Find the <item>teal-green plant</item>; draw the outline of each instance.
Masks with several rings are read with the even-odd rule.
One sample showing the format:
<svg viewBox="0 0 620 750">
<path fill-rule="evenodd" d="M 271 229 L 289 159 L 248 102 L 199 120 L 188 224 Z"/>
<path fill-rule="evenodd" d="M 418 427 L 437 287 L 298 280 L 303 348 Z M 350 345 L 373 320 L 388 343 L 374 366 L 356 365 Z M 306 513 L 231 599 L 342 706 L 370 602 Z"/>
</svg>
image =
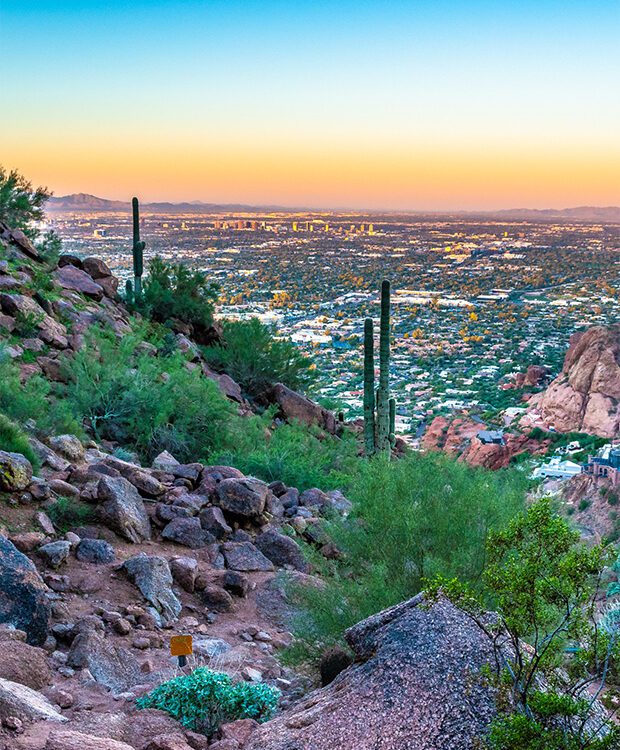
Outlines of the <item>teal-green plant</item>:
<svg viewBox="0 0 620 750">
<path fill-rule="evenodd" d="M 256 684 L 244 682 L 234 682 L 229 675 L 204 668 L 197 668 L 188 675 L 175 678 L 160 685 L 148 694 L 136 701 L 138 708 L 153 708 L 164 711 L 181 722 L 184 727 L 212 736 L 223 723 L 246 718 L 262 722 L 270 719 L 276 709 L 280 694 L 279 690 L 264 683 Z"/>
<path fill-rule="evenodd" d="M 389 436 L 390 446 L 393 447 L 395 443 L 395 428 L 396 406 L 396 402 L 394 398 L 389 398 Z"/>
<path fill-rule="evenodd" d="M 143 252 L 145 248 L 145 242 L 140 240 L 140 232 L 139 203 L 137 197 L 132 197 L 133 228 L 133 245 L 132 249 L 134 277 L 134 291 L 135 299 L 140 300 L 142 293 L 143 257 Z"/>
</svg>

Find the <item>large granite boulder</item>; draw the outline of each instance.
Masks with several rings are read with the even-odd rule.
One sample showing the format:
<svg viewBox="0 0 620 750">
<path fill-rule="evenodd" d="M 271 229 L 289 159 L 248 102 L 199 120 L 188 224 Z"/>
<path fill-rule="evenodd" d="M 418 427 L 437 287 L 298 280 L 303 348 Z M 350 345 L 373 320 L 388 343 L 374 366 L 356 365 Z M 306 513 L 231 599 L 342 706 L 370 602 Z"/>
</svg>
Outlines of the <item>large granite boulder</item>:
<svg viewBox="0 0 620 750">
<path fill-rule="evenodd" d="M 30 483 L 33 473 L 32 464 L 22 455 L 17 453 L 7 452 L 0 450 L 0 491 L 5 492 L 11 492 L 24 490 Z"/>
<path fill-rule="evenodd" d="M 306 425 L 316 425 L 331 434 L 336 434 L 338 430 L 338 423 L 333 413 L 322 407 L 305 396 L 280 383 L 273 388 L 272 399 L 279 407 L 285 418 L 290 421 L 294 420 Z"/>
<path fill-rule="evenodd" d="M 227 478 L 220 481 L 216 488 L 217 503 L 224 511 L 234 515 L 246 518 L 257 518 L 263 512 L 269 492 L 268 485 L 263 481 L 250 477 L 241 478 Z"/>
<path fill-rule="evenodd" d="M 151 535 L 150 522 L 143 501 L 135 487 L 126 478 L 102 476 L 97 486 L 97 497 L 101 504 L 99 510 L 101 521 L 130 542 L 137 543 L 150 539 Z"/>
<path fill-rule="evenodd" d="M 40 693 L 26 686 L 0 678 L 0 722 L 13 716 L 23 721 L 44 720 L 58 722 L 63 722 L 67 719 L 62 717 L 51 703 Z"/>
<path fill-rule="evenodd" d="M 139 589 L 145 598 L 157 611 L 160 615 L 164 624 L 172 623 L 177 619 L 183 606 L 172 590 L 173 582 L 173 577 L 168 563 L 163 557 L 151 556 L 142 553 L 127 560 L 123 565 L 130 579 Z"/>
<path fill-rule="evenodd" d="M 51 610 L 48 595 L 49 591 L 43 582 L 32 562 L 7 539 L 0 535 L 0 623 L 7 623 L 26 632 L 29 644 L 41 645 L 47 637 Z"/>
<path fill-rule="evenodd" d="M 246 750 L 422 750 L 471 750 L 485 733 L 495 714 L 495 691 L 485 682 L 481 669 L 494 663 L 492 646 L 478 627 L 461 611 L 444 599 L 427 608 L 421 595 L 412 599 L 369 618 L 347 631 L 346 638 L 358 662 L 345 670 L 328 686 L 312 693 L 276 718 L 257 729 L 245 746 Z"/>
</svg>

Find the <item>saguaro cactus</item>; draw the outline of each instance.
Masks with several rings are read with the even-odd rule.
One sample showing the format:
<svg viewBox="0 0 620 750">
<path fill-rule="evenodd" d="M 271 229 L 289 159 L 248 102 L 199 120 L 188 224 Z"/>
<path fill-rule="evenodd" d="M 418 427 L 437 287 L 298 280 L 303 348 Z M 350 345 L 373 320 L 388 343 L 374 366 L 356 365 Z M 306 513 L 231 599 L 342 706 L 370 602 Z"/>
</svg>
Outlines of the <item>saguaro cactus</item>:
<svg viewBox="0 0 620 750">
<path fill-rule="evenodd" d="M 139 209 L 138 197 L 133 197 L 132 201 L 133 219 L 133 245 L 132 249 L 134 277 L 134 296 L 135 300 L 141 299 L 142 285 L 141 279 L 143 272 L 143 251 L 145 247 L 145 243 L 140 240 Z"/>
<path fill-rule="evenodd" d="M 377 430 L 376 449 L 380 452 L 389 450 L 390 444 L 389 438 L 390 432 L 389 395 L 389 371 L 390 349 L 390 282 L 386 280 L 382 281 L 381 296 L 380 341 L 379 347 L 380 361 L 379 382 L 377 398 Z"/>
<path fill-rule="evenodd" d="M 374 455 L 376 449 L 375 438 L 375 387 L 374 364 L 374 337 L 373 322 L 371 318 L 366 318 L 364 326 L 364 397 L 363 401 L 364 415 L 364 438 L 365 454 L 368 456 Z"/>
<path fill-rule="evenodd" d="M 376 453 L 389 451 L 394 442 L 395 410 L 395 401 L 389 397 L 390 324 L 390 282 L 386 280 L 382 282 L 381 297 L 380 342 L 379 348 L 380 362 L 379 385 L 375 392 L 374 363 L 374 337 L 373 322 L 371 318 L 365 319 L 364 332 L 364 437 L 365 455 L 370 456 Z"/>
</svg>

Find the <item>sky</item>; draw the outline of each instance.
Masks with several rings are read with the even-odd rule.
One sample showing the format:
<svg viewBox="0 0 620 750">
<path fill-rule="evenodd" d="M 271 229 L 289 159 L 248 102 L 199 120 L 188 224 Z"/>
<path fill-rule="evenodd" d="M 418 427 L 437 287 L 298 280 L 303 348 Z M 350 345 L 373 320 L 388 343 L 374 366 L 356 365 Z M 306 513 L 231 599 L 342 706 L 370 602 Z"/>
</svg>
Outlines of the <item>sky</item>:
<svg viewBox="0 0 620 750">
<path fill-rule="evenodd" d="M 84 192 L 115 199 L 194 200 L 334 208 L 440 210 L 620 204 L 620 0 L 264 0 L 0 0 L 0 94 L 4 106 L 0 124 L 0 163 L 61 194 Z"/>
</svg>

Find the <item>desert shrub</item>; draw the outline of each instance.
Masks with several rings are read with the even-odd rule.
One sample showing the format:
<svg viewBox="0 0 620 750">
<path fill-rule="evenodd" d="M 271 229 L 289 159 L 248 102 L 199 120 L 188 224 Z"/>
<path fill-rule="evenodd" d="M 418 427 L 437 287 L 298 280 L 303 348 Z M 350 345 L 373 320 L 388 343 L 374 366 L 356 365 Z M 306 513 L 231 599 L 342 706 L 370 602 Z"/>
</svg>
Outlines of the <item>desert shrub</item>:
<svg viewBox="0 0 620 750">
<path fill-rule="evenodd" d="M 280 694 L 278 690 L 265 684 L 253 684 L 245 682 L 233 682 L 228 675 L 203 668 L 198 668 L 188 675 L 175 678 L 162 684 L 145 696 L 137 700 L 138 708 L 154 708 L 165 711 L 187 728 L 202 732 L 209 736 L 214 734 L 222 723 L 248 718 L 261 722 L 269 719 L 275 710 Z"/>
<path fill-rule="evenodd" d="M 311 359 L 307 357 L 290 341 L 276 338 L 272 329 L 263 324 L 256 318 L 243 321 L 223 321 L 223 343 L 206 348 L 204 354 L 211 365 L 218 371 L 224 371 L 240 384 L 247 396 L 259 400 L 264 399 L 274 384 L 280 382 L 294 390 L 305 391 L 315 380 L 315 368 Z"/>
<path fill-rule="evenodd" d="M 0 412 L 19 424 L 32 420 L 39 434 L 65 433 L 80 435 L 84 432 L 72 415 L 69 406 L 64 400 L 55 400 L 52 386 L 46 379 L 38 375 L 31 376 L 22 383 L 18 366 L 0 350 Z"/>
<path fill-rule="evenodd" d="M 47 514 L 58 531 L 65 533 L 73 528 L 91 523 L 95 516 L 92 507 L 81 501 L 64 497 L 60 497 L 46 508 Z"/>
<path fill-rule="evenodd" d="M 366 617 L 414 595 L 422 589 L 424 579 L 438 574 L 455 575 L 474 584 L 479 580 L 486 561 L 486 537 L 489 530 L 503 527 L 523 507 L 527 480 L 516 470 L 491 471 L 473 468 L 439 454 L 411 454 L 400 460 L 391 462 L 379 458 L 360 463 L 347 494 L 354 504 L 353 512 L 347 519 L 336 519 L 325 523 L 325 531 L 343 554 L 340 560 L 324 561 L 317 554 L 313 560 L 324 576 L 322 587 L 292 585 L 290 593 L 299 611 L 292 624 L 297 641 L 287 655 L 293 661 L 313 659 L 324 649 L 340 642 L 345 629 Z"/>
<path fill-rule="evenodd" d="M 209 281 L 205 273 L 190 269 L 182 264 L 175 265 L 167 263 L 158 256 L 150 261 L 148 275 L 145 281 L 140 307 L 156 321 L 162 323 L 175 318 L 192 326 L 199 332 L 212 326 L 214 309 L 218 294 L 217 287 Z"/>
<path fill-rule="evenodd" d="M 75 415 L 86 421 L 97 439 L 109 439 L 149 460 L 163 450 L 168 450 L 180 460 L 195 460 L 200 457 L 205 458 L 214 452 L 246 445 L 253 435 L 262 435 L 262 429 L 257 420 L 240 418 L 214 382 L 204 377 L 198 369 L 189 369 L 181 353 L 166 357 L 154 357 L 141 350 L 142 332 L 138 331 L 119 340 L 108 330 L 91 331 L 88 343 L 68 364 L 69 383 L 66 389 L 66 400 Z"/>
<path fill-rule="evenodd" d="M 241 450 L 229 451 L 218 456 L 216 462 L 233 465 L 244 473 L 255 476 L 269 482 L 279 480 L 302 491 L 312 487 L 319 487 L 324 490 L 346 487 L 355 471 L 358 460 L 356 440 L 352 434 L 346 434 L 340 439 L 325 434 L 317 429 L 293 423 L 279 425 L 273 430 L 268 440 L 255 441 L 254 447 L 245 445 Z"/>
<path fill-rule="evenodd" d="M 0 450 L 14 453 L 18 453 L 26 457 L 32 465 L 35 472 L 36 473 L 40 467 L 40 463 L 38 457 L 31 447 L 27 436 L 20 427 L 10 420 L 3 414 L 0 413 Z"/>
<path fill-rule="evenodd" d="M 0 220 L 5 222 L 11 228 L 23 230 L 31 239 L 35 239 L 39 233 L 36 224 L 42 220 L 44 215 L 43 208 L 50 195 L 49 191 L 44 187 L 33 188 L 32 184 L 15 170 L 9 172 L 0 165 Z"/>
</svg>

